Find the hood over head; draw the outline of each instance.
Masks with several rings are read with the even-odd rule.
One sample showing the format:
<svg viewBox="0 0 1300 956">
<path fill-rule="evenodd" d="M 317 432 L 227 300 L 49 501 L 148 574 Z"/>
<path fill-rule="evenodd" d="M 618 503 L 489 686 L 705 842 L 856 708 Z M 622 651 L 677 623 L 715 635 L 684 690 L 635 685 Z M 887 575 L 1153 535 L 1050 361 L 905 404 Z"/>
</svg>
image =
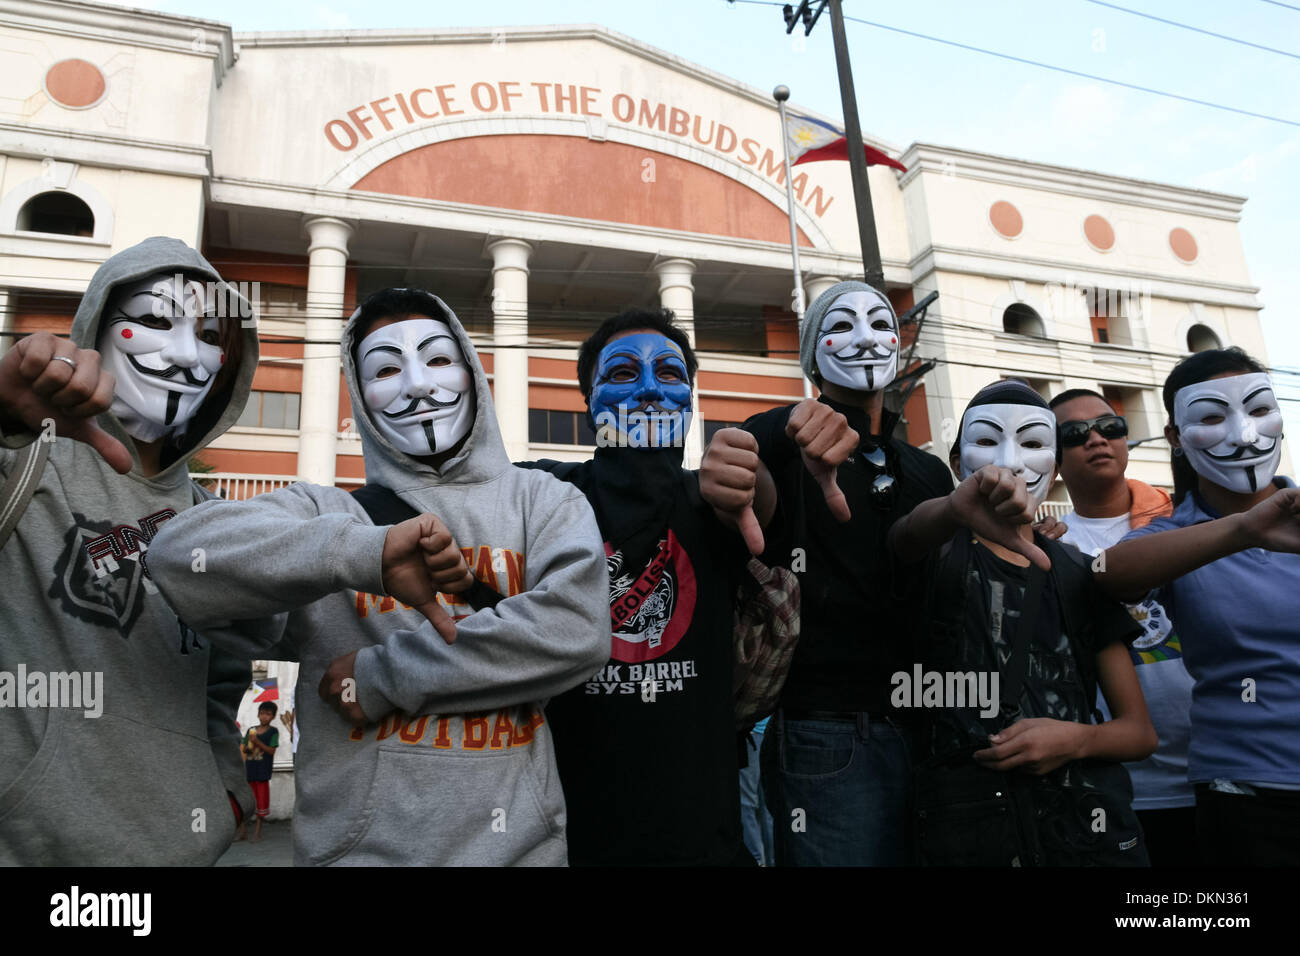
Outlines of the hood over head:
<svg viewBox="0 0 1300 956">
<path fill-rule="evenodd" d="M 154 480 L 187 467 L 186 460 L 216 439 L 238 420 L 247 402 L 258 361 L 257 318 L 250 303 L 225 281 L 202 255 L 182 241 L 168 237 L 151 237 L 110 257 L 96 270 L 79 304 L 71 330 L 71 340 L 81 349 L 97 349 L 105 312 L 115 290 L 159 273 L 171 276 L 181 273 L 210 284 L 228 320 L 240 323 L 238 361 L 222 367 L 213 386 L 184 429 L 164 444 L 161 471 Z M 133 471 L 138 471 L 140 464 L 134 441 L 117 416 L 109 411 L 98 416 L 98 425 L 123 443 L 136 459 Z"/>
<path fill-rule="evenodd" d="M 367 481 L 397 492 L 436 485 L 480 483 L 491 480 L 511 465 L 500 434 L 488 379 L 476 350 L 457 316 L 440 298 L 424 290 L 406 289 L 426 301 L 429 317 L 446 323 L 452 331 L 466 363 L 472 373 L 475 402 L 475 418 L 469 433 L 457 453 L 438 468 L 401 450 L 377 429 L 364 400 L 355 353 L 358 342 L 360 306 L 348 319 L 341 341 L 341 358 L 356 427 L 361 439 Z"/>
</svg>

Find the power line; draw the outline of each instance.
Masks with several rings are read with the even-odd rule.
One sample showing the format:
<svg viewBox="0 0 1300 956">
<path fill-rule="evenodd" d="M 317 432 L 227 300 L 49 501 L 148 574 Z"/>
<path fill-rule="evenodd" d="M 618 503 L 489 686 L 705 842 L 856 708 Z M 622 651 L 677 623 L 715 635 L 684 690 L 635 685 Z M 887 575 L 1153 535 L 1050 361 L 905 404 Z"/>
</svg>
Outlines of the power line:
<svg viewBox="0 0 1300 956">
<path fill-rule="evenodd" d="M 1124 7 L 1101 0 L 1084 0 L 1090 3 L 1161 23 L 1235 43 L 1300 60 L 1300 55 L 1292 52 L 1270 47 L 1250 41 L 1222 34 Z"/>
<path fill-rule="evenodd" d="M 888 31 L 1002 59 L 1134 90 L 1250 117 L 1263 119 L 1300 128 L 1300 122 L 1199 99 L 1096 75 L 937 37 L 859 18 L 845 16 L 846 20 Z"/>
<path fill-rule="evenodd" d="M 1300 7 L 1289 4 L 1284 2 L 1280 2 L 1280 0 L 1264 0 L 1262 1 L 1273 5 L 1295 11 L 1300 12 Z"/>
</svg>

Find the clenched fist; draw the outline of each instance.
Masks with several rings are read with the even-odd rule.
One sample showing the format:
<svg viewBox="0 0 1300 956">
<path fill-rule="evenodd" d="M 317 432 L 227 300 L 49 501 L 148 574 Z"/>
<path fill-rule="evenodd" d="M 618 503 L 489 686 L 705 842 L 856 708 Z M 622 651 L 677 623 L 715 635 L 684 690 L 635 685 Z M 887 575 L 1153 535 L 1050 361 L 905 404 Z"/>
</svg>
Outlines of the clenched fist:
<svg viewBox="0 0 1300 956">
<path fill-rule="evenodd" d="M 805 399 L 793 408 L 787 422 L 786 433 L 799 446 L 805 466 L 821 488 L 830 512 L 841 522 L 848 521 L 851 516 L 847 502 L 837 483 L 837 468 L 855 452 L 862 438 L 850 427 L 844 415 L 815 399 Z"/>
<path fill-rule="evenodd" d="M 1022 555 L 1044 570 L 1050 570 L 1050 560 L 1043 551 L 1020 534 L 1020 526 L 1033 523 L 1035 506 L 1026 488 L 1024 480 L 1009 469 L 987 464 L 961 482 L 948 499 L 948 509 L 951 520 L 985 538 Z"/>
<path fill-rule="evenodd" d="M 89 444 L 118 473 L 127 474 L 133 466 L 132 454 L 122 443 L 98 427 L 95 416 L 109 409 L 112 403 L 115 381 L 113 375 L 102 370 L 98 351 L 79 348 L 69 341 L 45 332 L 37 332 L 20 339 L 0 361 L 0 416 L 12 422 L 18 422 L 34 431 L 41 431 L 46 420 L 53 420 L 56 437 L 66 437 Z"/>
<path fill-rule="evenodd" d="M 713 507 L 720 520 L 738 530 L 752 554 L 759 555 L 765 550 L 762 525 L 755 513 L 754 506 L 761 476 L 770 487 L 771 481 L 759 459 L 757 440 L 749 433 L 739 428 L 725 428 L 718 431 L 711 440 L 702 461 L 699 476 L 701 497 Z"/>
<path fill-rule="evenodd" d="M 386 536 L 382 557 L 382 574 L 385 591 L 405 604 L 415 607 L 428 619 L 448 644 L 454 643 L 456 633 L 454 622 L 437 600 L 437 592 L 458 593 L 467 590 L 475 580 L 450 532 L 437 516 L 425 513 L 391 527 Z"/>
</svg>

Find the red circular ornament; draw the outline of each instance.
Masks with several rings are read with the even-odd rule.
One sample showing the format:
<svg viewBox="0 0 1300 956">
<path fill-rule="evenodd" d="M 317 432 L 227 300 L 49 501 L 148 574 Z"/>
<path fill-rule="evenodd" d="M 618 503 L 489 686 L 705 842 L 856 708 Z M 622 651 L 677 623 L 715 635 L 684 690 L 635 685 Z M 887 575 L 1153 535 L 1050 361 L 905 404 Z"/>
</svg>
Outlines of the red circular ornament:
<svg viewBox="0 0 1300 956">
<path fill-rule="evenodd" d="M 891 344 L 896 344 L 897 341 L 895 337 L 891 336 Z"/>
<path fill-rule="evenodd" d="M 123 338 L 130 339 L 133 335 L 132 329 L 127 328 L 121 329 L 121 335 Z"/>
<path fill-rule="evenodd" d="M 826 342 L 826 346 L 828 347 L 832 347 L 833 345 L 832 339 L 831 341 L 829 338 Z"/>
</svg>

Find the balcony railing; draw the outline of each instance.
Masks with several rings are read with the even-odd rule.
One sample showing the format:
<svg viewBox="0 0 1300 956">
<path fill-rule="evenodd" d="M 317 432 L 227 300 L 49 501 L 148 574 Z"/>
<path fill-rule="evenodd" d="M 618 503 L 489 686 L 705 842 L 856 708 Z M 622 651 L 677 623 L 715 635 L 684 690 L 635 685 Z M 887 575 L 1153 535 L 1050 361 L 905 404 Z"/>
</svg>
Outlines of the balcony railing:
<svg viewBox="0 0 1300 956">
<path fill-rule="evenodd" d="M 1058 520 L 1073 510 L 1073 506 L 1071 502 L 1046 501 L 1041 503 L 1037 513 L 1037 520 L 1041 521 L 1046 517 L 1050 516 Z"/>
<path fill-rule="evenodd" d="M 209 472 L 207 473 L 191 473 L 190 477 L 202 484 L 219 497 L 234 500 L 241 500 L 284 487 L 297 481 L 296 477 L 277 475 Z"/>
</svg>

